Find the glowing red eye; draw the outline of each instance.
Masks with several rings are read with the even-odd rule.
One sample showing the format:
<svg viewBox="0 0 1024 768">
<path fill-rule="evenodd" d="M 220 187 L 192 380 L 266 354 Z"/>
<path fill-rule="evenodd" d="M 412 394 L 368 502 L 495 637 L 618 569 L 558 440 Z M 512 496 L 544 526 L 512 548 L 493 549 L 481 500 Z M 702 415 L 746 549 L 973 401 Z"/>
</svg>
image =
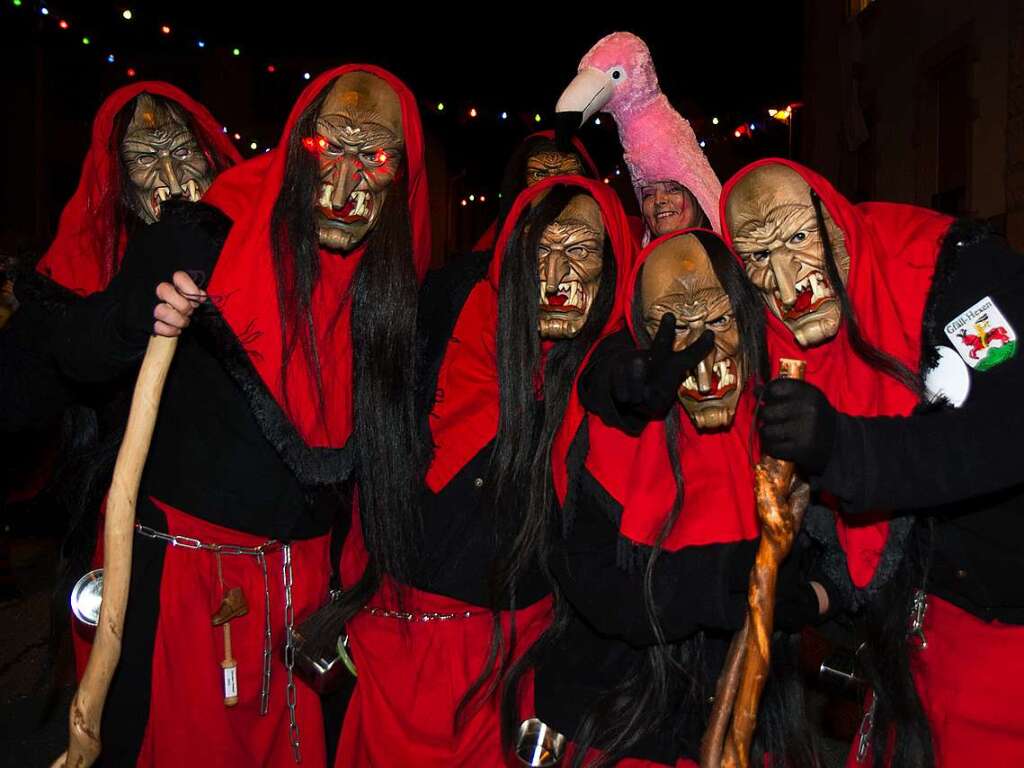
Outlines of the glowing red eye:
<svg viewBox="0 0 1024 768">
<path fill-rule="evenodd" d="M 329 145 L 328 141 L 322 137 L 316 136 L 312 137 L 307 137 L 302 140 L 303 145 L 309 152 L 320 153 L 324 152 L 328 149 Z"/>
<path fill-rule="evenodd" d="M 377 150 L 374 157 L 375 163 L 382 164 L 386 163 L 389 158 L 388 153 L 382 148 Z"/>
</svg>

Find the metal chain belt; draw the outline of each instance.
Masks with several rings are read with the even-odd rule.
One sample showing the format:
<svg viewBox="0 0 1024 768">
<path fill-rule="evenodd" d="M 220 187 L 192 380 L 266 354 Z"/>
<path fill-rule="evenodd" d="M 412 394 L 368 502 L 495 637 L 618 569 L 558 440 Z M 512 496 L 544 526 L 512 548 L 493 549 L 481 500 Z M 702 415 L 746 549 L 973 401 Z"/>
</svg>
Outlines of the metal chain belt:
<svg viewBox="0 0 1024 768">
<path fill-rule="evenodd" d="M 283 548 L 283 558 L 282 571 L 285 599 L 285 665 L 287 673 L 286 699 L 289 712 L 289 722 L 290 736 L 295 762 L 301 764 L 301 754 L 299 738 L 299 729 L 296 716 L 297 692 L 294 679 L 295 644 L 294 639 L 294 611 L 292 590 L 293 584 L 293 576 L 291 552 L 291 546 L 286 544 Z"/>
<path fill-rule="evenodd" d="M 266 554 L 281 548 L 283 557 L 282 568 L 285 608 L 285 666 L 287 671 L 286 700 L 289 712 L 289 734 L 295 762 L 301 764 L 301 754 L 297 716 L 297 691 L 293 675 L 295 654 L 294 631 L 293 579 L 291 546 L 275 540 L 269 540 L 255 547 L 210 543 L 191 537 L 168 534 L 138 523 L 134 526 L 139 535 L 168 543 L 172 546 L 190 550 L 202 550 L 224 555 L 254 556 L 261 570 L 264 586 L 264 633 L 262 683 L 260 698 L 260 716 L 268 714 L 271 677 L 272 638 L 270 620 L 270 591 Z"/>
<path fill-rule="evenodd" d="M 265 554 L 260 552 L 257 556 L 264 584 L 264 604 L 265 612 L 263 670 L 261 691 L 260 710 L 261 716 L 266 715 L 269 709 L 269 697 L 271 678 L 271 656 L 272 638 L 270 622 L 270 600 L 268 571 Z"/>
<path fill-rule="evenodd" d="M 281 543 L 276 540 L 271 539 L 256 547 L 246 547 L 234 545 L 207 543 L 195 538 L 181 535 L 171 535 L 136 522 L 136 531 L 142 536 L 166 542 L 175 547 L 193 550 L 204 550 L 226 555 L 239 555 L 258 556 L 267 552 L 273 551 L 281 547 Z"/>
<path fill-rule="evenodd" d="M 374 617 L 386 618 L 409 622 L 416 622 L 425 623 L 437 621 L 444 621 L 462 619 L 467 619 L 488 613 L 484 611 L 431 612 L 408 612 L 367 606 L 364 610 Z"/>
</svg>

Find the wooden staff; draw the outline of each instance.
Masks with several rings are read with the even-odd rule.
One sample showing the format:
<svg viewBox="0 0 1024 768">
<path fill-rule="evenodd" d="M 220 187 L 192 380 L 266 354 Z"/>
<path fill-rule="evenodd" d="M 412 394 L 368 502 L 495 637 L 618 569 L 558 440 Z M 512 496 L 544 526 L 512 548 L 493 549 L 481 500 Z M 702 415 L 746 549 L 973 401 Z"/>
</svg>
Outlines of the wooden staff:
<svg viewBox="0 0 1024 768">
<path fill-rule="evenodd" d="M 790 492 L 795 469 L 792 463 L 765 457 L 755 468 L 755 489 L 761 537 L 750 579 L 747 619 L 742 630 L 734 637 L 716 691 L 715 703 L 701 747 L 701 768 L 748 768 L 750 746 L 755 728 L 761 695 L 767 678 L 770 659 L 770 642 L 774 621 L 775 593 L 779 566 L 789 553 L 806 507 L 809 489 L 805 487 L 791 499 Z M 780 378 L 803 379 L 805 366 L 804 361 L 781 359 Z"/>
<path fill-rule="evenodd" d="M 104 582 L 99 621 L 85 671 L 70 708 L 68 749 L 53 764 L 52 768 L 87 768 L 95 762 L 101 750 L 100 728 L 103 709 L 113 674 L 119 662 L 132 563 L 136 502 L 142 471 L 146 461 L 165 380 L 176 348 L 177 337 L 152 336 L 149 341 L 134 390 L 128 422 L 115 466 L 107 502 L 104 529 Z"/>
</svg>

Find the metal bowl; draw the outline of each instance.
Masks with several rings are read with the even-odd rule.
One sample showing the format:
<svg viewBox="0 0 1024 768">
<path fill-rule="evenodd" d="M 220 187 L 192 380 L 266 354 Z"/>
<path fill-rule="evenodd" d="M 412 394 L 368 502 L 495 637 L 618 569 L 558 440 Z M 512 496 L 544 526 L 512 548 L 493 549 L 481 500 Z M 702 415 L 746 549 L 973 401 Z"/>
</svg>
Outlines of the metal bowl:
<svg viewBox="0 0 1024 768">
<path fill-rule="evenodd" d="M 103 568 L 90 571 L 79 579 L 72 590 L 70 600 L 72 612 L 77 619 L 84 624 L 94 627 L 98 625 L 102 600 L 103 576 Z"/>
<path fill-rule="evenodd" d="M 557 765 L 563 756 L 566 742 L 565 736 L 551 728 L 537 718 L 531 718 L 522 722 L 519 728 L 516 749 L 516 756 L 522 764 L 534 768 L 544 768 Z"/>
</svg>

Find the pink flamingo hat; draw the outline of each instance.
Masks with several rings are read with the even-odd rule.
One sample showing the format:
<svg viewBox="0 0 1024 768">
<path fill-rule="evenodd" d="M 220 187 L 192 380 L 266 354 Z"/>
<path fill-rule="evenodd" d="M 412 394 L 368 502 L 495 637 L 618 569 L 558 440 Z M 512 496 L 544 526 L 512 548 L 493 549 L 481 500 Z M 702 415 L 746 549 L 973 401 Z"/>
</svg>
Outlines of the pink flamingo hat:
<svg viewBox="0 0 1024 768">
<path fill-rule="evenodd" d="M 638 199 L 643 185 L 659 181 L 674 180 L 685 186 L 694 196 L 716 233 L 720 233 L 719 208 L 721 184 L 700 147 L 689 122 L 674 109 L 660 89 L 651 54 L 645 42 L 631 32 L 615 32 L 599 40 L 581 60 L 577 75 L 561 95 L 555 111 L 569 117 L 579 116 L 572 127 L 577 128 L 598 111 L 608 111 L 616 121 L 624 155 Z"/>
</svg>

